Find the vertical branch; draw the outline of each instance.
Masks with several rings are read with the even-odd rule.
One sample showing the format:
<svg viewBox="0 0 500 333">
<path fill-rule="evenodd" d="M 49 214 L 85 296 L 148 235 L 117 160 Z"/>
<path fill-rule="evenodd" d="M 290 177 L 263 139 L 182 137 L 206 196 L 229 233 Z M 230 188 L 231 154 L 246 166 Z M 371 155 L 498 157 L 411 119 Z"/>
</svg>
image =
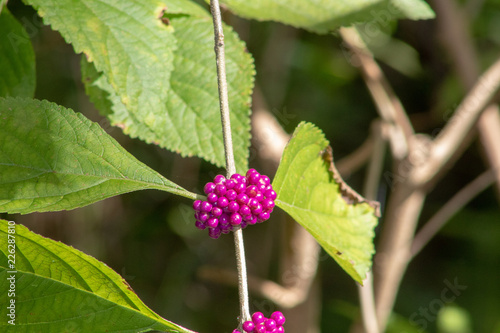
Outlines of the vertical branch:
<svg viewBox="0 0 500 333">
<path fill-rule="evenodd" d="M 226 163 L 227 179 L 236 172 L 233 149 L 230 119 L 225 63 L 224 37 L 219 3 L 218 0 L 211 0 L 210 3 L 211 12 L 213 17 L 214 31 L 214 39 L 215 43 L 214 47 L 216 55 L 219 97 L 224 144 Z M 238 274 L 239 302 L 240 302 L 240 326 L 244 322 L 250 319 L 248 293 L 248 287 L 246 265 L 242 229 L 240 228 L 234 231 L 235 248 Z"/>
</svg>

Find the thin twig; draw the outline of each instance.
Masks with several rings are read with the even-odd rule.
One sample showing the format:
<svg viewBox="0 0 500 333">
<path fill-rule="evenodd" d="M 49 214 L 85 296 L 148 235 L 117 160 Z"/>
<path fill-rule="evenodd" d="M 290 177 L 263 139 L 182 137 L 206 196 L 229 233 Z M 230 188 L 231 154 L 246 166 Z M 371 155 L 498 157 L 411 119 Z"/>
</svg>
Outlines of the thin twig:
<svg viewBox="0 0 500 333">
<path fill-rule="evenodd" d="M 378 110 L 380 117 L 387 123 L 393 125 L 393 129 L 390 133 L 390 142 L 394 157 L 399 160 L 407 156 L 409 141 L 414 132 L 412 126 L 401 102 L 392 89 L 383 72 L 374 59 L 373 56 L 356 28 L 341 28 L 340 33 L 344 41 L 352 51 L 357 58 L 361 67 L 364 77 L 365 82 Z"/>
<path fill-rule="evenodd" d="M 216 55 L 219 97 L 224 144 L 226 163 L 227 178 L 231 177 L 236 171 L 235 165 L 231 132 L 230 118 L 225 63 L 225 59 L 224 38 L 220 8 L 218 0 L 211 0 L 210 3 L 211 12 L 213 17 L 215 50 Z M 234 236 L 236 257 L 238 273 L 238 280 L 240 307 L 240 325 L 250 319 L 248 289 L 246 263 L 243 238 L 242 230 L 240 228 L 234 231 Z"/>
<path fill-rule="evenodd" d="M 417 186 L 425 184 L 435 176 L 448 161 L 456 151 L 463 140 L 474 125 L 483 110 L 500 85 L 500 58 L 482 75 L 474 87 L 464 99 L 450 120 L 430 146 L 429 156 L 426 162 L 413 170 L 414 171 L 410 177 L 410 181 Z"/>
<path fill-rule="evenodd" d="M 457 1 L 451 0 L 432 1 L 437 15 L 438 33 L 442 36 L 441 40 L 446 49 L 465 88 L 469 90 L 474 86 L 480 74 L 479 58 L 474 44 L 474 40 L 471 36 L 469 19 L 471 13 L 468 8 L 461 8 Z M 491 168 L 497 169 L 496 188 L 497 192 L 500 193 L 500 147 L 497 142 L 500 142 L 500 117 L 498 105 L 490 104 L 482 113 L 477 124 L 479 137 L 485 153 L 484 157 Z"/>
<path fill-rule="evenodd" d="M 435 214 L 428 221 L 416 235 L 414 238 L 410 252 L 411 258 L 415 257 L 422 249 L 450 219 L 453 216 L 459 211 L 469 202 L 481 192 L 494 183 L 495 179 L 495 170 L 489 169 L 468 184 L 458 192 Z"/>
</svg>

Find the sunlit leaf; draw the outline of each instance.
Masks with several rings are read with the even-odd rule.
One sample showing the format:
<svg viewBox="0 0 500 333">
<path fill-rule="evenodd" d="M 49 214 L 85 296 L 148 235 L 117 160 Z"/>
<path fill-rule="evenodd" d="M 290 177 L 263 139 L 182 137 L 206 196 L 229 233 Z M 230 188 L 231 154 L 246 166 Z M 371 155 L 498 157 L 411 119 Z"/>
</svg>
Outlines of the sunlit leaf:
<svg viewBox="0 0 500 333">
<path fill-rule="evenodd" d="M 302 122 L 296 129 L 284 152 L 277 172 L 273 182 L 273 187 L 278 194 L 276 204 L 290 215 L 316 238 L 319 243 L 355 281 L 362 283 L 371 266 L 371 259 L 374 252 L 373 240 L 374 236 L 374 228 L 377 222 L 378 207 L 376 203 L 368 202 L 356 193 L 343 182 L 333 165 L 333 159 L 330 147 L 322 132 L 312 124 Z"/>
<path fill-rule="evenodd" d="M 22 225 L 15 225 L 4 220 L 0 220 L 0 292 L 1 312 L 0 331 L 5 332 L 142 332 L 154 330 L 169 332 L 193 332 L 164 319 L 152 311 L 142 302 L 123 278 L 102 262 L 62 243 L 45 238 L 30 231 Z M 7 304 L 12 304 L 10 299 L 14 299 L 15 325 L 9 324 Z M 14 240 L 16 247 L 8 246 L 10 240 Z M 6 292 L 9 288 L 14 291 L 15 297 Z M 14 276 L 14 283 L 7 279 Z"/>
<path fill-rule="evenodd" d="M 80 114 L 52 103 L 30 99 L 16 98 L 0 98 L 0 212 L 25 213 L 74 209 L 119 194 L 142 189 L 158 189 L 194 199 L 195 194 L 188 192 L 165 178 L 139 161 L 124 149 L 100 127 Z"/>
<path fill-rule="evenodd" d="M 183 156 L 198 156 L 218 166 L 225 165 L 222 132 L 220 122 L 212 21 L 208 12 L 191 1 L 168 0 L 123 1 L 101 0 L 28 0 L 51 27 L 56 30 L 94 65 L 98 76 L 90 77 L 86 68 L 83 77 L 92 100 L 107 98 L 108 102 L 96 104 L 102 113 L 108 116 L 112 124 L 121 128 L 126 134 L 177 152 Z M 230 29 L 226 27 L 226 50 L 235 157 L 238 170 L 243 172 L 247 167 L 248 148 L 250 144 L 250 99 L 253 83 L 253 65 L 251 57 L 246 53 L 244 45 Z M 96 89 L 104 90 L 106 94 L 98 93 Z M 88 85 L 94 85 L 94 89 L 88 89 Z"/>
</svg>

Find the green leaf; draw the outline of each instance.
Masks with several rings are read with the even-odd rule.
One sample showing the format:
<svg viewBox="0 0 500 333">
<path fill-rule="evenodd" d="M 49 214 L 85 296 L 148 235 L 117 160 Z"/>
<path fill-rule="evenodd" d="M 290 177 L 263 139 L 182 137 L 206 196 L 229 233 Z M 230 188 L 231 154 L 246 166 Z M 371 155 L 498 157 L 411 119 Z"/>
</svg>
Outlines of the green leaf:
<svg viewBox="0 0 500 333">
<path fill-rule="evenodd" d="M 278 195 L 275 203 L 290 215 L 316 238 L 319 243 L 355 281 L 362 283 L 371 266 L 371 258 L 374 252 L 373 240 L 374 236 L 374 228 L 377 223 L 378 207 L 376 203 L 366 201 L 343 182 L 333 165 L 333 159 L 329 145 L 322 132 L 312 124 L 303 122 L 297 127 L 283 154 L 279 167 L 273 182 L 273 187 Z"/>
<path fill-rule="evenodd" d="M 5 7 L 2 11 L 3 3 L 0 3 L 0 56 L 0 96 L 5 97 L 11 96 L 18 97 L 33 97 L 35 90 L 35 83 L 36 79 L 35 68 L 35 58 L 34 53 L 29 36 L 21 25 L 10 13 Z"/>
<path fill-rule="evenodd" d="M 404 18 L 416 20 L 433 18 L 435 15 L 427 3 L 422 0 L 373 0 L 369 1 L 363 0 L 320 0 L 312 1 L 290 0 L 257 0 L 253 1 L 239 0 L 222 0 L 221 2 L 238 15 L 248 18 L 266 21 L 267 20 L 275 21 L 287 24 L 313 32 L 323 34 L 330 32 L 337 28 L 363 22 L 370 22 L 376 25 L 386 25 L 389 20 Z"/>
<path fill-rule="evenodd" d="M 1 312 L 0 331 L 5 332 L 144 332 L 154 330 L 170 332 L 193 332 L 162 318 L 147 307 L 132 290 L 125 280 L 102 262 L 62 243 L 45 238 L 30 231 L 24 226 L 0 219 L 0 291 Z M 7 317 L 7 306 L 11 304 L 12 298 L 15 302 L 15 327 L 7 322 L 13 318 Z M 7 277 L 15 276 L 15 283 L 11 284 Z M 10 290 L 15 293 L 15 298 L 6 291 Z"/>
<path fill-rule="evenodd" d="M 135 121 L 129 110 L 116 95 L 104 76 L 100 74 L 82 58 L 82 76 L 87 92 L 99 110 L 110 118 L 112 124 L 123 128 L 126 133 L 174 150 L 184 156 L 193 153 L 219 166 L 223 166 L 225 162 L 218 98 L 217 77 L 213 47 L 213 28 L 210 16 L 197 6 L 200 15 L 188 15 L 166 14 L 170 25 L 175 28 L 174 35 L 179 46 L 174 55 L 174 68 L 170 80 L 170 94 L 165 103 L 165 114 L 153 114 L 143 115 L 146 122 L 150 124 L 146 130 L 143 123 Z M 253 65 L 250 56 L 244 52 L 244 45 L 226 25 L 225 30 L 227 76 L 229 88 L 229 99 L 231 110 L 231 120 L 236 167 L 238 172 L 245 172 L 247 168 L 248 150 L 250 139 L 249 127 L 250 97 L 253 81 Z"/>
<path fill-rule="evenodd" d="M 115 195 L 142 189 L 158 189 L 194 199 L 196 195 L 185 190 L 165 178 L 136 159 L 124 149 L 100 127 L 83 116 L 70 110 L 46 101 L 17 98 L 0 98 L 0 122 L 2 130 L 0 132 L 0 212 L 24 213 L 75 209 Z"/>
<path fill-rule="evenodd" d="M 84 77 L 86 85 L 94 85 L 106 94 L 100 93 L 93 89 L 87 89 L 94 101 L 106 97 L 109 101 L 97 105 L 109 118 L 112 124 L 122 128 L 126 134 L 177 152 L 184 156 L 196 155 L 222 167 L 225 162 L 219 111 L 215 58 L 213 47 L 213 28 L 209 14 L 199 6 L 190 1 L 171 0 L 167 1 L 155 0 L 138 1 L 128 0 L 117 1 L 107 0 L 27 0 L 53 29 L 58 30 L 67 41 L 72 44 L 77 52 L 83 52 L 88 61 L 92 62 L 101 77 Z M 229 76 L 230 102 L 232 114 L 235 157 L 238 170 L 246 170 L 250 137 L 249 110 L 253 79 L 253 66 L 251 58 L 245 51 L 243 44 L 231 30 L 227 29 L 225 34 Z M 164 11 L 166 16 L 162 22 Z"/>
</svg>

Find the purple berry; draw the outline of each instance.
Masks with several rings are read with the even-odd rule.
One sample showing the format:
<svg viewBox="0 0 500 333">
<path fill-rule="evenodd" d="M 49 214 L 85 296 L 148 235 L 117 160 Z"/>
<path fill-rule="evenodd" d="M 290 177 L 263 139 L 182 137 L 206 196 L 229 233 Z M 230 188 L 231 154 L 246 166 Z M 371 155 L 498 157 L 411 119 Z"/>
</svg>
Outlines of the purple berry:
<svg viewBox="0 0 500 333">
<path fill-rule="evenodd" d="M 262 184 L 257 184 L 259 185 L 256 185 L 258 190 L 262 193 L 263 193 L 267 190 L 267 186 Z"/>
<path fill-rule="evenodd" d="M 218 227 L 222 230 L 220 231 L 224 234 L 228 234 L 231 230 L 232 232 L 232 226 L 229 224 L 220 224 L 220 220 L 219 222 L 219 226 Z"/>
<path fill-rule="evenodd" d="M 260 323 L 255 326 L 254 331 L 256 333 L 266 333 L 267 331 L 266 327 L 265 327 L 264 323 Z"/>
<path fill-rule="evenodd" d="M 251 198 L 255 197 L 255 195 L 256 195 L 258 191 L 256 186 L 255 185 L 251 185 L 247 187 L 245 193 Z"/>
<path fill-rule="evenodd" d="M 257 217 L 253 217 L 253 219 L 249 221 L 246 222 L 250 225 L 253 225 L 257 223 Z"/>
<path fill-rule="evenodd" d="M 237 202 L 231 201 L 228 206 L 227 209 L 228 211 L 233 213 L 238 212 L 239 208 L 240 208 L 238 204 L 236 203 Z"/>
<path fill-rule="evenodd" d="M 263 212 L 263 208 L 261 204 L 259 202 L 256 207 L 251 210 L 253 215 L 258 215 Z"/>
<path fill-rule="evenodd" d="M 233 201 L 236 200 L 236 199 L 238 195 L 236 191 L 232 189 L 228 190 L 225 194 L 225 196 L 229 201 Z"/>
<path fill-rule="evenodd" d="M 218 195 L 214 193 L 209 193 L 207 196 L 207 201 L 212 204 L 216 203 L 218 199 Z"/>
<path fill-rule="evenodd" d="M 225 193 L 226 195 L 226 191 L 227 191 L 225 186 L 221 184 L 217 184 L 215 188 L 214 193 L 218 195 L 219 197 L 224 195 Z"/>
<path fill-rule="evenodd" d="M 233 330 L 233 332 L 231 333 L 242 333 L 238 330 L 237 329 Z"/>
<path fill-rule="evenodd" d="M 250 214 L 248 215 L 246 215 L 242 216 L 242 219 L 247 222 L 250 221 L 252 221 L 254 218 L 254 216 Z"/>
<path fill-rule="evenodd" d="M 231 189 L 238 183 L 233 179 L 228 179 L 227 181 L 226 179 L 225 185 L 227 190 Z"/>
<path fill-rule="evenodd" d="M 223 211 L 221 208 L 217 207 L 213 207 L 211 213 L 213 217 L 218 217 L 222 215 Z"/>
<path fill-rule="evenodd" d="M 219 228 L 209 228 L 208 231 L 209 237 L 216 239 L 220 237 L 221 233 L 221 229 Z"/>
<path fill-rule="evenodd" d="M 207 226 L 211 228 L 216 228 L 218 226 L 219 222 L 217 218 L 210 218 L 206 223 Z"/>
<path fill-rule="evenodd" d="M 221 208 L 227 207 L 229 204 L 229 200 L 225 197 L 220 197 L 217 202 L 217 206 Z"/>
<path fill-rule="evenodd" d="M 237 213 L 233 213 L 230 217 L 230 221 L 229 219 L 230 224 L 235 225 L 240 225 L 242 221 L 242 219 L 241 215 Z"/>
<path fill-rule="evenodd" d="M 245 193 L 246 189 L 246 185 L 243 183 L 239 183 L 235 185 L 233 189 L 238 193 Z"/>
<path fill-rule="evenodd" d="M 270 189 L 271 190 L 267 190 L 264 192 L 264 196 L 268 199 L 275 200 L 277 196 L 276 192 L 274 190 Z"/>
<path fill-rule="evenodd" d="M 262 212 L 264 213 L 260 213 L 257 217 L 257 221 L 260 223 L 265 221 L 269 219 L 270 215 L 268 212 Z"/>
<path fill-rule="evenodd" d="M 250 198 L 248 202 L 248 207 L 249 205 L 252 209 L 257 207 L 259 205 L 259 201 L 257 199 L 253 198 Z"/>
<path fill-rule="evenodd" d="M 217 175 L 216 177 L 215 175 L 214 182 L 216 185 L 220 184 L 224 185 L 226 180 L 226 178 L 222 175 Z"/>
<path fill-rule="evenodd" d="M 271 314 L 270 318 L 274 320 L 278 326 L 282 326 L 285 323 L 286 319 L 282 312 L 278 311 L 276 311 Z"/>
<path fill-rule="evenodd" d="M 252 174 L 256 172 L 257 172 L 257 170 L 253 168 L 249 169 L 246 173 L 246 175 L 247 177 Z"/>
<path fill-rule="evenodd" d="M 247 227 L 247 222 L 243 220 L 240 225 L 241 228 L 243 229 Z"/>
<path fill-rule="evenodd" d="M 266 186 L 270 184 L 270 179 L 269 177 L 265 175 L 261 175 L 259 183 L 260 183 Z"/>
<path fill-rule="evenodd" d="M 208 195 L 208 194 L 213 192 L 216 186 L 214 183 L 211 182 L 207 183 L 204 187 L 204 193 Z"/>
<path fill-rule="evenodd" d="M 251 214 L 251 210 L 250 207 L 246 206 L 247 205 L 242 205 L 241 207 L 240 205 L 239 212 L 242 216 L 249 215 Z"/>
<path fill-rule="evenodd" d="M 203 201 L 200 208 L 202 212 L 210 212 L 212 208 L 212 205 L 207 201 Z"/>
<path fill-rule="evenodd" d="M 274 208 L 275 204 L 274 200 L 268 199 L 266 199 L 262 201 L 262 205 L 263 209 L 268 210 Z"/>
<path fill-rule="evenodd" d="M 219 218 L 219 224 L 222 225 L 228 225 L 229 223 L 230 218 L 227 214 L 223 213 Z"/>
<path fill-rule="evenodd" d="M 246 194 L 242 193 L 241 193 L 239 194 L 238 195 L 236 201 L 241 204 L 245 205 L 249 202 L 249 198 Z"/>
<path fill-rule="evenodd" d="M 277 326 L 276 322 L 274 321 L 276 320 L 271 319 L 267 319 L 265 322 L 265 326 L 267 330 L 267 331 L 271 331 L 275 329 Z"/>
<path fill-rule="evenodd" d="M 255 196 L 254 199 L 255 199 L 259 202 L 260 202 L 265 199 L 264 198 L 263 194 L 259 191 L 258 191 Z"/>
<path fill-rule="evenodd" d="M 195 225 L 198 229 L 202 230 L 206 229 L 207 226 L 205 225 L 206 224 L 198 220 L 196 220 Z"/>
<path fill-rule="evenodd" d="M 285 331 L 283 326 L 280 326 L 278 327 L 271 332 L 273 333 L 284 333 Z"/>
<path fill-rule="evenodd" d="M 247 182 L 255 185 L 259 183 L 261 176 L 258 172 L 254 172 L 247 176 Z"/>
<path fill-rule="evenodd" d="M 198 216 L 196 218 L 202 222 L 205 222 L 209 219 L 210 215 L 206 212 L 200 212 Z"/>
<path fill-rule="evenodd" d="M 246 183 L 246 178 L 239 174 L 233 174 L 231 177 L 235 182 L 240 183 Z"/>
<path fill-rule="evenodd" d="M 254 312 L 256 313 L 252 314 L 252 320 L 255 324 L 259 324 L 265 322 L 266 318 L 263 314 L 262 312 Z"/>
<path fill-rule="evenodd" d="M 255 324 L 251 321 L 246 321 L 243 325 L 242 327 L 245 332 L 249 333 L 253 332 L 254 328 L 255 328 Z"/>
<path fill-rule="evenodd" d="M 195 200 L 193 204 L 193 209 L 198 212 L 201 210 L 201 206 L 202 202 L 201 200 Z"/>
</svg>

